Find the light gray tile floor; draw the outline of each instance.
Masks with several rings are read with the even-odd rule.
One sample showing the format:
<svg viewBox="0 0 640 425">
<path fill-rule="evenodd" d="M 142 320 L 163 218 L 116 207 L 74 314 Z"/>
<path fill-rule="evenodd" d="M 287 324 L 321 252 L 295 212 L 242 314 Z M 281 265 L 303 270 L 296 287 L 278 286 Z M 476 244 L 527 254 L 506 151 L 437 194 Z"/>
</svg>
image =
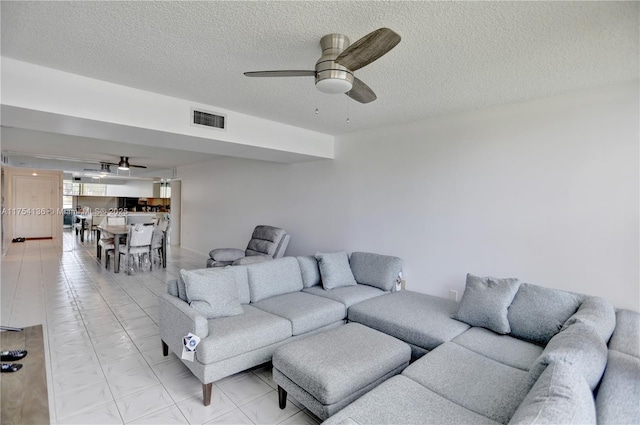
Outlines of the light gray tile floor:
<svg viewBox="0 0 640 425">
<path fill-rule="evenodd" d="M 39 324 L 43 326 L 51 424 L 318 424 L 319 420 L 291 398 L 285 410 L 278 409 L 278 398 L 268 365 L 237 374 L 214 383 L 211 406 L 204 407 L 202 403 L 201 384 L 175 355 L 162 356 L 158 331 L 157 295 L 166 292 L 166 282 L 178 276 L 180 269 L 203 268 L 207 257 L 176 247 L 169 247 L 167 268 L 154 267 L 153 271 L 115 274 L 96 258 L 95 240 L 86 240 L 83 244 L 69 230 L 65 230 L 63 239 L 11 243 L 2 261 L 0 288 L 0 318 L 3 325 L 22 327 Z"/>
</svg>

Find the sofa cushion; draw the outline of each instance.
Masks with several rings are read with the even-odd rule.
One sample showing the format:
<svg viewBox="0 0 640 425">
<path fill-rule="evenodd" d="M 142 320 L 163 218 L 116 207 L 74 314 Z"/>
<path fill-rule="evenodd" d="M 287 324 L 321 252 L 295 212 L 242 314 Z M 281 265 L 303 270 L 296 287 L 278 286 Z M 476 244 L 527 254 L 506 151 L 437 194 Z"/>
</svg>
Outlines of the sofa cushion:
<svg viewBox="0 0 640 425">
<path fill-rule="evenodd" d="M 292 336 L 291 323 L 287 320 L 248 305 L 242 305 L 244 314 L 208 320 L 209 330 L 209 336 L 201 341 L 196 350 L 196 358 L 202 363 L 207 364 L 216 362 L 258 349 L 284 340 Z"/>
<path fill-rule="evenodd" d="M 596 424 L 596 415 L 593 394 L 582 376 L 569 364 L 562 362 L 550 364 L 541 375 L 527 395 L 511 419 L 509 424 L 580 424 Z"/>
<path fill-rule="evenodd" d="M 564 329 L 553 337 L 530 369 L 530 382 L 534 383 L 540 376 L 546 367 L 553 362 L 565 362 L 576 368 L 585 379 L 592 390 L 596 387 L 602 376 L 607 360 L 607 347 L 598 333 L 591 327 L 581 323 L 577 323 Z"/>
<path fill-rule="evenodd" d="M 401 373 L 406 376 L 442 396 L 474 412 L 501 423 L 506 423 L 516 410 L 530 389 L 530 385 L 527 378 L 527 372 L 500 363 L 473 352 L 454 343 L 449 342 L 441 345 L 415 362 Z"/>
<path fill-rule="evenodd" d="M 185 287 L 187 299 L 190 305 L 207 319 L 242 314 L 243 310 L 238 299 L 238 294 L 234 276 L 227 273 L 219 273 L 214 269 L 200 269 L 188 271 L 183 269 L 180 271 L 181 276 L 185 283 Z"/>
<path fill-rule="evenodd" d="M 522 283 L 519 288 L 508 310 L 508 319 L 512 336 L 534 342 L 545 346 L 553 336 L 558 333 L 567 319 L 576 312 L 583 298 L 577 294 L 526 283 Z"/>
<path fill-rule="evenodd" d="M 353 252 L 349 260 L 350 266 L 355 280 L 359 283 L 379 288 L 385 291 L 391 291 L 394 287 L 397 279 L 402 270 L 402 260 L 398 257 L 362 252 Z"/>
<path fill-rule="evenodd" d="M 607 425 L 612 424 L 640 424 L 640 359 L 611 349 L 608 354 L 608 360 L 604 375 L 598 390 L 596 401 L 598 423 Z"/>
<path fill-rule="evenodd" d="M 317 252 L 315 256 L 318 262 L 322 283 L 324 289 L 329 289 L 346 286 L 354 286 L 357 284 L 350 267 L 347 253 L 343 251 L 331 253 L 321 253 Z"/>
<path fill-rule="evenodd" d="M 640 358 L 640 313 L 634 311 L 621 309 L 616 312 L 616 326 L 609 342 L 609 349 L 616 350 L 626 354 Z"/>
<path fill-rule="evenodd" d="M 415 292 L 402 290 L 370 299 L 349 307 L 348 314 L 349 321 L 354 321 L 381 331 L 418 347 L 431 350 L 444 342 L 449 341 L 469 328 L 467 324 L 455 320 L 450 317 L 458 305 L 454 302 L 446 299 Z"/>
<path fill-rule="evenodd" d="M 457 313 L 452 317 L 473 326 L 478 326 L 486 328 L 500 334 L 506 334 L 510 332 L 509 322 L 507 316 L 509 307 L 514 298 L 519 287 L 519 279 L 511 278 L 502 279 L 491 277 L 479 277 L 467 273 L 466 286 Z"/>
<path fill-rule="evenodd" d="M 471 411 L 426 388 L 405 376 L 399 375 L 389 379 L 372 390 L 326 420 L 322 425 L 389 424 L 420 425 L 427 424 L 438 424 L 449 425 L 466 424 L 495 425 L 499 423 Z"/>
<path fill-rule="evenodd" d="M 481 355 L 506 365 L 527 371 L 542 352 L 543 348 L 535 344 L 512 337 L 508 335 L 500 335 L 484 328 L 476 327 L 472 327 L 451 341 Z"/>
<path fill-rule="evenodd" d="M 598 334 L 606 344 L 609 340 L 615 328 L 616 322 L 615 310 L 611 303 L 605 299 L 600 297 L 586 297 L 583 301 L 575 314 L 570 317 L 563 325 L 563 329 L 577 323 L 581 323 L 593 327 Z"/>
<path fill-rule="evenodd" d="M 281 317 L 290 321 L 292 325 L 292 334 L 295 336 L 314 330 L 337 321 L 344 320 L 346 316 L 346 309 L 344 305 L 338 302 L 306 293 L 302 292 L 294 292 L 265 299 L 252 304 L 254 307 Z"/>
<path fill-rule="evenodd" d="M 303 284 L 304 288 L 312 287 L 320 284 L 321 280 L 320 276 L 320 272 L 318 262 L 314 256 L 300 256 L 296 257 L 298 261 L 302 276 Z"/>
<path fill-rule="evenodd" d="M 287 293 L 300 291 L 303 287 L 302 279 L 299 265 L 295 257 L 284 257 L 281 258 L 245 266 L 247 268 L 251 302 L 254 303 L 267 298 Z"/>
<path fill-rule="evenodd" d="M 343 287 L 326 290 L 320 285 L 303 289 L 303 291 L 311 294 L 331 299 L 342 303 L 347 308 L 362 301 L 385 294 L 386 292 L 374 287 L 366 285 L 359 284 L 354 286 Z"/>
</svg>

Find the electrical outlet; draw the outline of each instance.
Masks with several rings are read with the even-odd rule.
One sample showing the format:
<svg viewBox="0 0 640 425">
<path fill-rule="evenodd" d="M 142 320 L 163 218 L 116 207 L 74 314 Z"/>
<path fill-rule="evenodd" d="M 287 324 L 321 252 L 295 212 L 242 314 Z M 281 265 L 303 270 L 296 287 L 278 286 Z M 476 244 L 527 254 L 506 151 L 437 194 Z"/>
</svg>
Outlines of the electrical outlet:
<svg viewBox="0 0 640 425">
<path fill-rule="evenodd" d="M 456 290 L 450 290 L 449 293 L 449 300 L 457 302 L 458 300 L 458 291 Z"/>
</svg>

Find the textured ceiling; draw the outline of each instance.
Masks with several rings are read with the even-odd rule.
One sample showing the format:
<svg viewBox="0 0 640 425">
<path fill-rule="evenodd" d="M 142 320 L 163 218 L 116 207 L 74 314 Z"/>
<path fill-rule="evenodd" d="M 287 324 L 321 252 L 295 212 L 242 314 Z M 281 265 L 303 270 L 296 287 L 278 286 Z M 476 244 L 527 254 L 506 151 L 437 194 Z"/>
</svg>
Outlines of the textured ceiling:
<svg viewBox="0 0 640 425">
<path fill-rule="evenodd" d="M 102 80 L 216 106 L 332 134 L 336 134 L 536 98 L 638 78 L 638 31 L 639 3 L 633 2 L 303 2 L 1 2 L 1 52 L 4 56 Z M 250 79 L 243 76 L 243 71 L 281 69 L 312 69 L 320 54 L 319 39 L 332 31 L 348 35 L 352 42 L 383 25 L 401 34 L 402 42 L 386 56 L 355 73 L 377 93 L 379 100 L 363 106 L 342 95 L 326 95 L 315 89 L 312 78 Z"/>
</svg>

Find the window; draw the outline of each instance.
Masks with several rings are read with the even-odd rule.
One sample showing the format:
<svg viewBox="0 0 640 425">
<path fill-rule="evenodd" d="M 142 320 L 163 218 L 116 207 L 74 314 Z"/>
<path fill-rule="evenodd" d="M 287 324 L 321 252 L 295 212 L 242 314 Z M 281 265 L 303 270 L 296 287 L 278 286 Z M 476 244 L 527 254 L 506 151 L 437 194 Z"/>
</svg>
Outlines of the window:
<svg viewBox="0 0 640 425">
<path fill-rule="evenodd" d="M 87 196 L 106 196 L 106 184 L 92 183 L 81 183 L 80 186 L 80 195 Z"/>
<path fill-rule="evenodd" d="M 72 181 L 65 180 L 63 183 L 63 195 L 68 196 L 79 196 L 77 195 L 86 196 L 106 196 L 106 189 L 107 185 L 98 183 L 77 183 Z"/>
</svg>

